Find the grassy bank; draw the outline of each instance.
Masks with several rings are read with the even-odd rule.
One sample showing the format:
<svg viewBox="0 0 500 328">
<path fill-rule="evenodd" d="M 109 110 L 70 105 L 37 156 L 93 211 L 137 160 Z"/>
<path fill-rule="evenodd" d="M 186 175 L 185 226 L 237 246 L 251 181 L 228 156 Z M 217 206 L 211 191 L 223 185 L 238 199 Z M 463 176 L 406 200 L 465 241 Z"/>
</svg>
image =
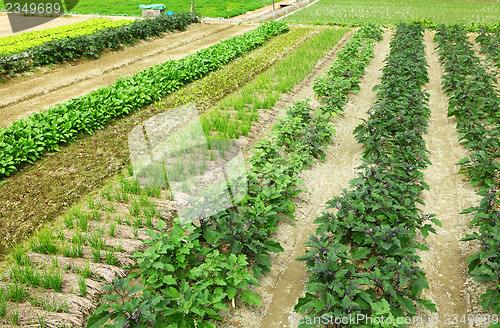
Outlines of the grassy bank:
<svg viewBox="0 0 500 328">
<path fill-rule="evenodd" d="M 368 22 L 383 26 L 395 26 L 402 21 L 425 20 L 429 25 L 440 24 L 450 24 L 455 23 L 468 25 L 489 24 L 497 24 L 500 18 L 500 2 L 486 1 L 463 1 L 421 0 L 404 1 L 392 0 L 322 0 L 300 11 L 285 18 L 284 21 L 298 23 L 310 23 L 358 26 Z"/>
</svg>

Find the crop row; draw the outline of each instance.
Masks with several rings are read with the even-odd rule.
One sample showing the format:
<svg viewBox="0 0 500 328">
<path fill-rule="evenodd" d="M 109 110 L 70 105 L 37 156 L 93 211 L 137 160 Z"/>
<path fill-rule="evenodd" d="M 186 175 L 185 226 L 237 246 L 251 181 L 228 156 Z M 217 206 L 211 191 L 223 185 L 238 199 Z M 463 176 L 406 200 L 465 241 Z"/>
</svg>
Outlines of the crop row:
<svg viewBox="0 0 500 328">
<path fill-rule="evenodd" d="M 381 33 L 379 29 L 371 25 L 367 25 L 355 34 L 337 55 L 338 59 L 332 66 L 324 77 L 319 78 L 314 85 L 314 91 L 327 111 L 332 112 L 341 112 L 346 102 L 348 92 L 359 90 L 359 81 L 363 74 L 365 69 L 373 55 L 374 40 L 381 40 Z"/>
<path fill-rule="evenodd" d="M 117 27 L 134 22 L 131 20 L 112 20 L 103 18 L 101 19 L 93 19 L 86 21 L 47 29 L 19 34 L 0 38 L 0 55 L 8 55 L 24 51 L 24 50 L 35 47 L 52 40 L 91 34 L 99 30 L 111 27 Z"/>
<path fill-rule="evenodd" d="M 329 201 L 328 207 L 337 211 L 324 212 L 315 222 L 319 224 L 316 234 L 311 236 L 307 245 L 312 249 L 298 259 L 306 262 L 310 275 L 306 296 L 300 299 L 294 310 L 307 315 L 300 327 L 312 327 L 318 324 L 317 318 L 345 318 L 349 325 L 336 322 L 333 326 L 370 327 L 370 321 L 359 320 L 352 323 L 351 318 L 365 318 L 369 316 L 400 317 L 410 317 L 415 315 L 414 303 L 434 311 L 434 306 L 430 301 L 421 299 L 421 291 L 429 286 L 424 273 L 417 265 L 420 260 L 416 250 L 427 248 L 413 239 L 419 230 L 424 237 L 434 230 L 428 220 L 440 224 L 432 215 L 423 214 L 416 206 L 424 203 L 419 197 L 420 192 L 428 187 L 423 180 L 422 170 L 429 164 L 423 137 L 430 112 L 426 102 L 428 94 L 420 88 L 428 81 L 423 40 L 423 27 L 419 24 L 400 24 L 391 43 L 391 51 L 386 61 L 381 82 L 378 86 L 377 101 L 370 111 L 370 118 L 355 129 L 356 139 L 364 145 L 362 171 L 350 183 L 352 189 L 343 191 L 342 195 Z"/>
<path fill-rule="evenodd" d="M 0 325 L 3 321 L 12 323 L 12 314 L 16 313 L 17 303 L 28 300 L 32 307 L 29 311 L 32 315 L 27 315 L 24 308 L 18 311 L 21 315 L 20 324 L 36 323 L 42 319 L 49 322 L 62 317 L 53 312 L 80 313 L 71 300 L 80 297 L 96 299 L 93 291 L 102 279 L 100 272 L 101 263 L 121 267 L 137 263 L 130 256 L 132 251 L 131 246 L 141 244 L 136 241 L 131 243 L 130 238 L 145 239 L 144 228 L 156 229 L 158 217 L 167 220 L 172 218 L 162 210 L 163 201 L 155 201 L 166 197 L 170 200 L 169 193 L 157 188 L 141 188 L 136 181 L 128 177 L 122 177 L 118 184 L 113 183 L 102 189 L 100 198 L 90 197 L 87 201 L 88 206 L 75 206 L 65 214 L 54 235 L 45 229 L 29 240 L 27 247 L 16 247 L 12 253 L 15 263 L 6 271 L 8 275 L 3 294 L 0 287 Z M 226 70 L 243 79 L 238 83 L 243 83 L 247 80 L 243 75 L 253 75 L 250 70 L 260 69 L 271 63 L 310 36 L 312 28 L 294 28 L 289 32 L 274 39 L 253 52 L 251 56 L 244 56 L 231 63 L 222 70 L 215 72 L 209 78 Z M 44 283 L 47 272 L 51 277 L 55 274 L 63 280 L 63 290 L 58 292 L 51 292 L 52 288 Z M 42 256 L 33 252 L 47 254 L 51 257 L 57 257 L 60 265 L 44 265 L 36 260 Z M 341 36 L 340 31 L 328 29 L 322 37 L 315 35 L 316 43 L 309 45 L 308 49 L 334 34 L 337 41 Z M 40 299 L 32 294 L 41 293 L 55 295 L 57 300 L 47 303 L 46 297 Z M 24 296 L 14 300 L 9 293 L 11 289 L 19 290 Z M 41 309 L 53 313 L 40 312 L 36 318 L 34 314 Z M 74 286 L 70 294 L 66 287 L 70 284 Z M 77 275 L 77 286 L 71 275 Z M 74 264 L 70 268 L 65 264 L 69 261 Z M 242 64 L 243 72 L 238 69 L 238 63 Z M 133 173 L 129 167 L 129 175 Z M 327 45 L 321 44 L 327 50 Z M 331 44 L 337 43 L 332 40 Z"/>
<path fill-rule="evenodd" d="M 201 122 L 208 138 L 227 139 L 238 139 L 240 135 L 247 136 L 253 124 L 259 117 L 259 110 L 272 109 L 282 94 L 287 93 L 298 83 L 304 79 L 311 71 L 320 58 L 324 57 L 327 51 L 335 45 L 347 31 L 347 29 L 334 28 L 328 28 L 314 35 L 295 51 L 287 56 L 282 60 L 260 74 L 251 82 L 240 88 L 238 92 L 226 97 L 213 108 L 201 117 Z M 242 71 L 248 69 L 242 66 Z"/>
<path fill-rule="evenodd" d="M 482 26 L 476 39 L 476 40 L 481 46 L 481 52 L 487 54 L 487 57 L 492 59 L 500 69 L 500 28 L 493 29 L 486 26 Z"/>
<path fill-rule="evenodd" d="M 314 159 L 323 157 L 322 150 L 332 138 L 333 128 L 324 109 L 314 112 L 307 102 L 298 102 L 288 109 L 287 116 L 278 123 L 270 140 L 262 141 L 256 145 L 250 162 L 252 166 L 247 175 L 248 183 L 248 193 L 236 206 L 206 218 L 197 220 L 195 225 L 182 226 L 179 222 L 175 222 L 171 232 L 152 233 L 152 240 L 145 242 L 152 246 L 145 252 L 137 255 L 145 291 L 143 296 L 134 298 L 128 303 L 120 302 L 117 296 L 106 297 L 111 304 L 101 306 L 89 321 L 89 327 L 94 327 L 111 317 L 117 322 L 125 320 L 130 324 L 153 322 L 164 326 L 215 327 L 208 319 L 222 319 L 216 312 L 227 309 L 225 300 L 233 302 L 237 295 L 250 304 L 261 304 L 259 297 L 248 289 L 247 284 L 258 284 L 257 279 L 272 266 L 269 257 L 270 253 L 282 251 L 280 244 L 271 239 L 282 214 L 293 218 L 294 203 L 290 200 L 300 192 L 297 188 L 300 183 L 299 172 L 310 165 Z M 129 294 L 123 287 L 126 283 L 117 280 L 113 289 L 122 294 Z M 147 313 L 141 312 L 132 323 L 131 318 L 138 308 L 148 309 Z M 253 269 L 253 275 L 247 275 L 247 268 Z"/>
<path fill-rule="evenodd" d="M 108 27 L 88 35 L 82 35 L 53 40 L 31 48 L 26 49 L 26 54 L 5 55 L 0 57 L 0 79 L 6 76 L 27 71 L 33 67 L 65 62 L 77 59 L 83 57 L 95 59 L 99 57 L 105 49 L 111 49 L 115 50 L 120 48 L 124 45 L 133 45 L 137 40 L 155 36 L 161 36 L 162 32 L 177 30 L 184 30 L 187 25 L 198 22 L 200 17 L 195 14 L 187 13 L 182 13 L 169 16 L 161 15 L 151 19 L 137 20 L 129 24 L 123 25 L 116 27 Z"/>
<path fill-rule="evenodd" d="M 110 120 L 127 114 L 143 106 L 162 98 L 186 84 L 222 67 L 230 61 L 259 46 L 274 35 L 282 33 L 289 29 L 286 24 L 273 22 L 261 26 L 256 29 L 241 36 L 225 40 L 215 45 L 178 60 L 172 60 L 137 73 L 130 77 L 121 79 L 109 86 L 101 88 L 88 94 L 57 105 L 39 114 L 14 122 L 12 126 L 0 130 L 0 175 L 9 175 L 21 165 L 35 161 L 48 151 L 58 150 L 59 145 L 70 142 L 81 132 L 91 133 L 97 129 L 102 129 Z"/>
<path fill-rule="evenodd" d="M 493 283 L 486 293 L 481 296 L 482 300 L 481 304 L 484 310 L 492 309 L 496 313 L 500 313 L 500 193 L 498 189 L 500 182 L 499 176 L 500 168 L 499 158 L 500 154 L 500 98 L 498 92 L 495 88 L 496 82 L 495 76 L 487 71 L 475 53 L 462 26 L 440 26 L 436 35 L 435 39 L 439 46 L 440 59 L 445 69 L 443 88 L 449 98 L 449 104 L 448 115 L 455 117 L 461 142 L 470 152 L 470 156 L 460 160 L 461 172 L 466 174 L 470 180 L 471 184 L 479 188 L 478 194 L 482 197 L 479 206 L 466 209 L 461 213 L 473 213 L 474 217 L 470 224 L 476 226 L 479 230 L 467 236 L 462 241 L 476 240 L 480 246 L 480 251 L 468 258 L 469 273 L 475 275 L 474 280 Z"/>
<path fill-rule="evenodd" d="M 291 199 L 300 192 L 297 187 L 300 183 L 298 173 L 310 164 L 317 155 L 319 149 L 330 141 L 334 130 L 322 114 L 314 113 L 307 102 L 300 102 L 289 108 L 285 119 L 281 120 L 271 141 L 262 141 L 255 148 L 255 154 L 250 160 L 252 167 L 247 174 L 248 192 L 238 205 L 206 218 L 196 218 L 203 205 L 192 209 L 196 219 L 194 224 L 183 224 L 176 218 L 170 231 L 150 232 L 151 239 L 144 242 L 149 247 L 146 251 L 135 255 L 139 265 L 141 280 L 144 286 L 129 290 L 124 287 L 131 277 L 115 281 L 115 286 L 107 288 L 120 292 L 104 297 L 110 304 L 101 305 L 88 322 L 88 328 L 98 327 L 110 318 L 116 323 L 126 322 L 130 325 L 152 323 L 164 327 L 216 327 L 210 320 L 222 320 L 218 312 L 228 310 L 226 302 L 234 303 L 237 296 L 249 304 L 262 305 L 258 295 L 248 289 L 248 285 L 258 285 L 257 278 L 270 269 L 270 253 L 283 251 L 279 243 L 271 238 L 281 214 L 293 218 L 294 205 Z M 118 295 L 128 295 L 142 289 L 142 295 L 123 303 Z M 159 229 L 166 228 L 166 223 L 160 223 Z M 229 180 L 230 185 L 237 185 L 236 181 Z"/>
</svg>

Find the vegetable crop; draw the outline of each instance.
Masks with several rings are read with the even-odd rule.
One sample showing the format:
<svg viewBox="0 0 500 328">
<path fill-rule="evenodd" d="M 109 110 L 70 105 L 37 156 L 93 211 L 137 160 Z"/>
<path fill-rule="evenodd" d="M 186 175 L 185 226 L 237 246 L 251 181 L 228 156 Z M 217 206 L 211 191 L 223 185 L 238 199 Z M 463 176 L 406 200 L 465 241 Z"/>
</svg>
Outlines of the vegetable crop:
<svg viewBox="0 0 500 328">
<path fill-rule="evenodd" d="M 326 316 L 351 318 L 358 316 L 379 316 L 410 317 L 415 315 L 414 303 L 435 311 L 434 304 L 421 298 L 421 291 L 429 286 L 424 273 L 417 264 L 420 260 L 416 249 L 427 249 L 424 245 L 415 241 L 414 237 L 418 231 L 425 237 L 431 232 L 435 232 L 429 221 L 440 224 L 432 215 L 424 214 L 417 208 L 417 203 L 423 203 L 418 194 L 428 187 L 423 180 L 422 170 L 429 164 L 422 134 L 426 132 L 427 121 L 430 111 L 426 103 L 428 94 L 420 89 L 428 81 L 423 41 L 423 27 L 419 24 L 400 24 L 397 29 L 378 90 L 376 104 L 369 110 L 370 118 L 355 129 L 356 139 L 365 146 L 359 178 L 351 180 L 351 190 L 344 190 L 343 194 L 330 200 L 328 208 L 336 209 L 336 213 L 324 212 L 315 222 L 319 224 L 316 234 L 311 236 L 307 244 L 311 249 L 298 260 L 306 261 L 310 275 L 305 297 L 301 298 L 295 308 L 298 312 L 316 317 Z M 300 327 L 312 327 L 318 325 L 306 317 Z M 363 321 L 348 326 L 357 327 L 366 327 L 371 325 Z"/>
<path fill-rule="evenodd" d="M 19 34 L 0 38 L 0 55 L 7 55 L 17 53 L 33 47 L 38 46 L 44 43 L 52 40 L 91 34 L 97 31 L 105 28 L 116 27 L 132 23 L 134 20 L 118 20 L 114 21 L 109 19 L 93 19 L 86 21 L 47 29 Z"/>
<path fill-rule="evenodd" d="M 165 96 L 192 81 L 200 78 L 212 71 L 220 68 L 230 61 L 259 46 L 274 35 L 288 31 L 289 27 L 285 23 L 270 22 L 241 36 L 229 39 L 178 60 L 172 60 L 137 73 L 130 77 L 120 79 L 112 85 L 101 88 L 86 95 L 55 106 L 43 112 L 15 122 L 10 126 L 0 130 L 0 175 L 9 175 L 21 165 L 35 161 L 49 151 L 58 150 L 59 145 L 70 142 L 81 132 L 91 133 L 97 129 L 102 129 L 110 120 L 127 114 L 142 106 L 149 104 Z"/>
<path fill-rule="evenodd" d="M 468 260 L 469 273 L 475 276 L 473 280 L 493 283 L 486 293 L 481 296 L 482 300 L 481 305 L 485 311 L 491 308 L 496 314 L 500 313 L 500 206 L 499 178 L 500 165 L 498 161 L 500 145 L 500 113 L 500 98 L 498 92 L 495 88 L 496 82 L 495 76 L 487 71 L 475 53 L 463 27 L 458 25 L 450 26 L 439 26 L 435 39 L 439 46 L 440 59 L 446 71 L 443 87 L 450 99 L 449 104 L 448 114 L 455 117 L 461 142 L 469 151 L 471 155 L 460 160 L 461 172 L 467 175 L 472 185 L 477 186 L 479 190 L 477 194 L 482 197 L 479 205 L 466 209 L 461 213 L 473 213 L 472 224 L 480 230 L 465 237 L 463 241 L 476 240 L 480 245 L 480 251 L 470 256 Z M 482 34 L 481 38 L 486 39 L 486 35 Z"/>
<path fill-rule="evenodd" d="M 116 27 L 108 27 L 88 35 L 82 35 L 49 41 L 37 46 L 27 49 L 25 54 L 21 54 L 0 56 L 0 78 L 9 75 L 26 71 L 36 66 L 41 66 L 69 61 L 84 57 L 94 59 L 99 57 L 105 49 L 118 49 L 125 45 L 132 45 L 139 39 L 144 39 L 155 36 L 160 36 L 162 32 L 177 30 L 183 30 L 189 24 L 198 22 L 200 17 L 198 15 L 190 13 L 181 13 L 170 16 L 158 16 L 152 19 L 137 20 L 129 24 L 123 25 Z"/>
</svg>

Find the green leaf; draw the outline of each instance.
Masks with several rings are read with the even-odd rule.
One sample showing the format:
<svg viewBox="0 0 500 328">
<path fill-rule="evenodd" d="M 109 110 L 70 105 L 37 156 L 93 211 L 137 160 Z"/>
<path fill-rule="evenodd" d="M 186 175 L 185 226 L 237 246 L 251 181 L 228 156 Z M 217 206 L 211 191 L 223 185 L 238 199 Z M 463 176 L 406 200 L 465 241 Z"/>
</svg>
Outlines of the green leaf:
<svg viewBox="0 0 500 328">
<path fill-rule="evenodd" d="M 241 297 L 242 301 L 246 301 L 249 305 L 253 305 L 254 304 L 258 306 L 261 306 L 262 304 L 260 299 L 257 294 L 249 290 L 245 290 L 247 291 L 242 291 L 242 295 Z"/>
</svg>

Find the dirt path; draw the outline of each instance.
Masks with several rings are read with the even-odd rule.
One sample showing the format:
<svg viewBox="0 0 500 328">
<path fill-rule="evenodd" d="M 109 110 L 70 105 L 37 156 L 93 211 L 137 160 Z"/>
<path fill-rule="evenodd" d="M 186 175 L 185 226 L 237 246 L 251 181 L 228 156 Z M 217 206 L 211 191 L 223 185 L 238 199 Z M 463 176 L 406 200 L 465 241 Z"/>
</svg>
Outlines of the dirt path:
<svg viewBox="0 0 500 328">
<path fill-rule="evenodd" d="M 205 24 L 185 32 L 175 33 L 165 37 L 148 42 L 142 42 L 134 47 L 129 47 L 122 51 L 111 53 L 94 61 L 87 61 L 75 66 L 69 66 L 62 70 L 50 71 L 37 77 L 20 82 L 14 79 L 0 86 L 0 128 L 9 125 L 14 121 L 45 109 L 51 106 L 88 93 L 99 88 L 114 83 L 120 76 L 130 76 L 139 71 L 171 59 L 178 59 L 215 44 L 225 39 L 240 35 L 257 27 L 253 25 Z"/>
<path fill-rule="evenodd" d="M 445 319 L 452 319 L 453 314 L 460 318 L 464 315 L 474 314 L 468 301 L 468 280 L 466 262 L 469 252 L 460 238 L 464 237 L 468 229 L 469 216 L 457 214 L 462 210 L 476 204 L 478 200 L 473 188 L 458 173 L 460 167 L 454 164 L 467 155 L 466 149 L 460 145 L 455 128 L 456 124 L 453 119 L 447 117 L 448 100 L 441 88 L 443 69 L 440 64 L 433 40 L 434 32 L 426 32 L 425 39 L 427 61 L 430 66 L 428 70 L 430 82 L 424 86 L 430 94 L 429 103 L 431 110 L 428 133 L 425 137 L 426 145 L 430 153 L 429 158 L 432 163 L 424 172 L 424 179 L 429 185 L 430 191 L 424 191 L 422 197 L 426 205 L 423 209 L 424 213 L 434 213 L 442 223 L 442 228 L 436 227 L 437 234 L 431 234 L 424 243 L 431 249 L 420 253 L 422 260 L 422 267 L 429 281 L 430 289 L 424 291 L 424 296 L 437 304 L 440 325 L 428 325 L 428 327 L 440 327 L 446 324 Z M 470 327 L 463 324 L 453 325 L 453 327 Z"/>
</svg>

